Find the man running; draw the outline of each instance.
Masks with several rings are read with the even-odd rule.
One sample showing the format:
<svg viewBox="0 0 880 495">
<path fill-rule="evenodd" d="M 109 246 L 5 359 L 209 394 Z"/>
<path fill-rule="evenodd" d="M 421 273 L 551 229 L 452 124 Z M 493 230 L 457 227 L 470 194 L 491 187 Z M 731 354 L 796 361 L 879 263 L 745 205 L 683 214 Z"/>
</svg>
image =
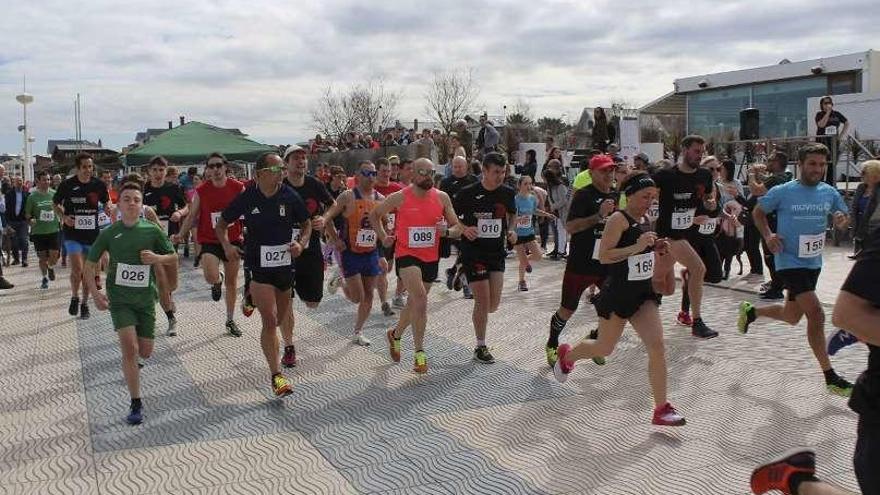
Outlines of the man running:
<svg viewBox="0 0 880 495">
<path fill-rule="evenodd" d="M 358 305 L 353 338 L 353 342 L 362 346 L 369 346 L 371 341 L 362 335 L 363 326 L 370 314 L 377 277 L 381 274 L 379 250 L 376 241 L 376 232 L 369 220 L 369 214 L 383 198 L 373 187 L 377 176 L 375 165 L 369 161 L 363 161 L 358 164 L 357 183 L 355 187 L 340 194 L 335 204 L 323 215 L 324 225 L 330 224 L 336 216 L 342 214 L 345 220 L 342 231 L 336 232 L 334 228 L 327 231 L 330 242 L 334 242 L 342 254 L 342 265 L 344 280 L 343 291 L 349 300 Z"/>
<path fill-rule="evenodd" d="M 83 319 L 89 319 L 88 286 L 83 283 L 83 266 L 90 247 L 96 240 L 99 233 L 98 222 L 99 204 L 104 204 L 106 209 L 112 207 L 107 186 L 93 176 L 94 165 L 92 156 L 86 153 L 76 155 L 75 162 L 76 174 L 62 182 L 53 198 L 56 214 L 63 221 L 64 244 L 70 260 L 71 299 L 68 311 L 71 316 L 79 315 Z M 78 296 L 82 288 L 82 301 Z"/>
<path fill-rule="evenodd" d="M 427 295 L 437 275 L 439 259 L 439 239 L 448 235 L 460 235 L 460 227 L 448 195 L 433 188 L 434 165 L 429 159 L 421 158 L 414 162 L 414 179 L 411 185 L 400 191 L 393 193 L 370 212 L 370 221 L 376 230 L 377 238 L 386 246 L 396 245 L 395 258 L 396 272 L 409 293 L 406 306 L 401 312 L 397 325 L 386 334 L 392 360 L 399 363 L 401 347 L 400 339 L 409 325 L 413 327 L 414 357 L 414 372 L 427 373 L 427 361 L 424 349 L 424 338 L 427 322 Z M 392 211 L 396 211 L 396 220 L 393 227 L 389 223 L 387 233 L 382 221 Z M 443 220 L 452 227 L 447 229 L 443 224 Z"/>
<path fill-rule="evenodd" d="M 697 135 L 687 135 L 681 142 L 682 155 L 680 163 L 675 167 L 658 171 L 653 178 L 659 190 L 659 217 L 656 223 L 657 235 L 669 239 L 669 251 L 675 260 L 684 265 L 688 272 L 690 281 L 687 288 L 690 300 L 692 320 L 692 335 L 699 338 L 707 339 L 717 337 L 718 333 L 707 326 L 703 321 L 701 312 L 702 304 L 703 281 L 707 269 L 689 240 L 696 232 L 695 224 L 696 210 L 702 206 L 709 210 L 715 210 L 712 174 L 708 170 L 700 168 L 700 163 L 705 150 L 705 139 Z"/>
<path fill-rule="evenodd" d="M 776 274 L 789 294 L 785 303 L 757 308 L 745 300 L 739 306 L 738 330 L 742 333 L 748 332 L 749 325 L 761 316 L 785 322 L 794 326 L 806 315 L 808 341 L 824 375 L 826 386 L 830 393 L 848 397 L 852 393 L 853 385 L 838 375 L 832 367 L 826 350 L 824 328 L 825 314 L 815 290 L 821 269 L 828 217 L 833 216 L 833 226 L 842 231 L 848 226 L 847 208 L 838 192 L 832 187 L 823 182 L 830 153 L 826 147 L 818 142 L 800 147 L 798 154 L 800 171 L 798 179 L 775 187 L 762 196 L 753 212 L 754 223 L 774 255 Z M 770 212 L 777 215 L 777 229 L 774 233 L 770 228 L 767 217 Z"/>
<path fill-rule="evenodd" d="M 49 281 L 55 281 L 54 269 L 59 257 L 59 242 L 58 233 L 60 225 L 53 206 L 53 198 L 56 191 L 49 188 L 50 181 L 48 171 L 39 171 L 36 176 L 36 188 L 28 196 L 25 206 L 25 216 L 32 227 L 30 238 L 37 253 L 41 275 L 41 289 L 47 289 Z"/>
<path fill-rule="evenodd" d="M 211 296 L 214 301 L 220 301 L 225 278 L 226 329 L 232 336 L 241 337 L 241 332 L 233 318 L 236 304 L 237 278 L 240 264 L 238 259 L 229 259 L 215 234 L 215 228 L 222 212 L 245 187 L 241 182 L 227 177 L 228 163 L 224 155 L 215 152 L 208 156 L 205 169 L 206 180 L 197 188 L 192 200 L 190 215 L 186 216 L 179 234 L 174 236 L 174 242 L 178 243 L 187 236 L 194 222 L 198 222 L 197 239 L 201 247 L 201 265 L 205 279 L 211 286 Z M 233 222 L 227 230 L 228 242 L 240 247 L 243 241 L 241 222 Z M 225 272 L 219 271 L 221 261 Z"/>
<path fill-rule="evenodd" d="M 151 159 L 148 165 L 149 180 L 144 187 L 144 205 L 152 208 L 158 217 L 161 228 L 168 235 L 176 234 L 179 229 L 179 222 L 189 213 L 183 189 L 176 183 L 166 182 L 166 176 L 169 163 L 164 157 L 158 156 Z M 173 264 L 156 266 L 156 277 L 159 290 L 159 301 L 168 321 L 166 336 L 176 336 L 175 304 L 173 300 L 173 292 L 177 289 L 178 281 L 178 264 Z"/>
<path fill-rule="evenodd" d="M 481 181 L 464 188 L 455 196 L 453 203 L 463 227 L 460 245 L 462 269 L 474 295 L 474 306 L 472 316 L 476 339 L 474 358 L 477 362 L 489 364 L 496 362 L 486 343 L 486 333 L 489 313 L 494 313 L 499 307 L 503 283 L 503 273 L 505 268 L 506 242 L 515 243 L 517 239 L 515 228 L 515 190 L 502 185 L 507 166 L 506 160 L 502 154 L 491 152 L 483 157 Z"/>
<path fill-rule="evenodd" d="M 470 169 L 468 162 L 464 157 L 457 156 L 453 158 L 451 165 L 452 175 L 442 180 L 439 188 L 452 199 L 462 188 L 478 182 L 476 177 L 469 173 Z M 460 262 L 460 246 L 459 241 L 451 239 L 441 239 L 441 256 L 446 257 L 451 256 L 451 248 L 455 246 L 457 258 L 455 262 L 446 272 L 446 285 L 449 290 L 460 290 L 462 287 L 460 279 L 455 275 L 459 274 Z M 470 292 L 469 286 L 465 285 L 465 298 L 469 298 Z M 444 244 L 450 244 L 446 250 Z M 543 200 L 538 203 L 543 206 Z"/>
<path fill-rule="evenodd" d="M 300 255 L 304 249 L 302 242 L 310 238 L 312 225 L 306 205 L 295 191 L 281 182 L 286 164 L 277 153 L 265 153 L 258 158 L 255 165 L 256 177 L 255 184 L 248 187 L 224 209 L 215 229 L 217 237 L 222 245 L 228 260 L 239 260 L 239 247 L 230 243 L 227 233 L 229 226 L 237 223 L 242 215 L 247 232 L 245 254 L 245 265 L 251 274 L 249 293 L 262 318 L 261 347 L 270 371 L 273 391 L 276 396 L 285 396 L 292 393 L 292 387 L 280 370 L 279 342 L 276 328 L 280 325 L 285 338 L 285 348 L 292 347 L 293 318 L 288 315 L 292 310 L 291 291 L 294 281 L 294 268 L 292 260 Z"/>
<path fill-rule="evenodd" d="M 119 209 L 123 218 L 101 232 L 90 248 L 84 270 L 85 284 L 93 296 L 98 309 L 103 310 L 110 308 L 111 319 L 118 336 L 122 355 L 122 368 L 131 398 L 130 410 L 126 420 L 130 424 L 140 424 L 143 420 L 143 407 L 140 390 L 138 358 L 146 359 L 152 354 L 155 322 L 155 305 L 158 298 L 153 267 L 160 265 L 177 263 L 177 256 L 166 234 L 158 226 L 140 217 L 143 211 L 141 185 L 130 182 L 122 184 Z M 106 295 L 100 292 L 96 285 L 95 276 L 98 261 L 105 252 L 110 254 L 106 285 Z"/>
<path fill-rule="evenodd" d="M 592 182 L 574 193 L 565 227 L 571 235 L 570 246 L 571 251 L 567 261 L 562 283 L 562 293 L 560 306 L 550 319 L 550 332 L 545 351 L 548 365 L 555 366 L 560 336 L 566 324 L 578 307 L 584 291 L 592 286 L 601 287 L 607 272 L 607 266 L 600 263 L 598 249 L 607 218 L 615 211 L 619 194 L 611 188 L 614 177 L 615 165 L 610 156 L 601 154 L 590 159 L 589 168 Z M 604 363 L 604 357 L 597 357 L 597 363 Z M 598 336 L 595 331 L 589 335 L 594 339 Z"/>
<path fill-rule="evenodd" d="M 380 299 L 382 311 L 385 316 L 392 316 L 395 314 L 391 308 L 387 301 L 387 295 L 388 283 L 387 278 L 388 272 L 392 269 L 395 258 L 395 244 L 389 246 L 382 246 L 382 252 L 383 256 L 387 263 L 377 281 L 377 290 Z M 401 184 L 390 180 L 391 174 L 391 165 L 389 159 L 381 158 L 376 161 L 378 175 L 374 189 L 387 198 L 392 194 L 403 189 Z M 397 303 L 403 302 L 404 285 L 399 277 L 397 281 L 394 299 Z M 387 214 L 388 230 L 393 233 L 395 229 L 396 210 L 392 210 Z"/>
</svg>

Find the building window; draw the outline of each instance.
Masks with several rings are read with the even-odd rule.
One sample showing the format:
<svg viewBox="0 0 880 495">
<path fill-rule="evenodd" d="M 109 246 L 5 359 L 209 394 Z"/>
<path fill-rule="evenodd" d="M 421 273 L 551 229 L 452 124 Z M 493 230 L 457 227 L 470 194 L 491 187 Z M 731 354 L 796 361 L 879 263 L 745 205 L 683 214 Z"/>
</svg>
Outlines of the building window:
<svg viewBox="0 0 880 495">
<path fill-rule="evenodd" d="M 753 106 L 759 110 L 760 118 L 759 133 L 760 137 L 787 137 L 804 136 L 808 134 L 807 99 L 811 97 L 822 96 L 826 94 L 828 81 L 825 76 L 760 84 L 753 85 Z"/>
<path fill-rule="evenodd" d="M 857 73 L 853 72 L 848 73 L 835 74 L 828 77 L 828 90 L 827 94 L 832 95 L 836 95 L 856 93 L 860 92 L 860 78 Z"/>
<path fill-rule="evenodd" d="M 739 110 L 750 107 L 750 87 L 736 87 L 734 88 L 714 89 L 688 94 L 687 99 L 688 126 L 689 132 L 722 140 L 734 140 L 738 138 L 739 128 Z"/>
</svg>

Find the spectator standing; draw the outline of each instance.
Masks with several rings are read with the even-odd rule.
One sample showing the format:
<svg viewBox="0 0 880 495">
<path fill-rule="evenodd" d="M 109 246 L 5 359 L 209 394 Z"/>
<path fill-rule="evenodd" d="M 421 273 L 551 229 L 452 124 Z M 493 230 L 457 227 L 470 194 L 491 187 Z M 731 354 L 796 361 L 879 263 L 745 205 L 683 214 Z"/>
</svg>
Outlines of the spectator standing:
<svg viewBox="0 0 880 495">
<path fill-rule="evenodd" d="M 835 170 L 838 157 L 840 153 L 840 141 L 846 134 L 849 126 L 847 118 L 842 114 L 834 109 L 833 99 L 829 96 L 825 96 L 820 101 L 820 106 L 821 110 L 816 114 L 815 119 L 817 126 L 817 141 L 825 145 L 832 153 L 828 165 L 825 179 L 828 184 L 836 188 L 836 177 Z"/>
</svg>

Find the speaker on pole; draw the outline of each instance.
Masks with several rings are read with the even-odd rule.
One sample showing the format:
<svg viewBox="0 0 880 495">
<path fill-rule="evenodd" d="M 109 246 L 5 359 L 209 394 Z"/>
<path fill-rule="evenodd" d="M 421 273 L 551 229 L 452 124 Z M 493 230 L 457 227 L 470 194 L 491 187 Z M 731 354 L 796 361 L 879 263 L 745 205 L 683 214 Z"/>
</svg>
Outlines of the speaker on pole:
<svg viewBox="0 0 880 495">
<path fill-rule="evenodd" d="M 748 108 L 740 111 L 740 131 L 739 140 L 753 140 L 759 138 L 759 110 L 755 108 Z"/>
</svg>

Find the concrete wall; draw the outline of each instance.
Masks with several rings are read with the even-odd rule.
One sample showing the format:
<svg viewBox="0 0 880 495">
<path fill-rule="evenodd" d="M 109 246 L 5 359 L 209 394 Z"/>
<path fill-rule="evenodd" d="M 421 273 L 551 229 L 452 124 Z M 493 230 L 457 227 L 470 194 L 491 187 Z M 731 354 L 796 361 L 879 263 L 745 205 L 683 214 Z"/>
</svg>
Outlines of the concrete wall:
<svg viewBox="0 0 880 495">
<path fill-rule="evenodd" d="M 833 96 L 835 110 L 843 114 L 849 121 L 849 133 L 857 132 L 860 140 L 873 139 L 880 139 L 880 119 L 877 118 L 880 113 L 880 91 L 870 93 L 861 93 Z M 816 131 L 815 115 L 820 109 L 819 103 L 820 97 L 808 98 L 807 105 L 808 125 L 809 135 L 815 135 Z M 880 65 L 877 70 L 880 72 Z"/>
<path fill-rule="evenodd" d="M 880 51 L 874 50 L 868 51 L 868 58 L 865 71 L 863 72 L 862 91 L 865 93 L 880 93 Z"/>
</svg>

